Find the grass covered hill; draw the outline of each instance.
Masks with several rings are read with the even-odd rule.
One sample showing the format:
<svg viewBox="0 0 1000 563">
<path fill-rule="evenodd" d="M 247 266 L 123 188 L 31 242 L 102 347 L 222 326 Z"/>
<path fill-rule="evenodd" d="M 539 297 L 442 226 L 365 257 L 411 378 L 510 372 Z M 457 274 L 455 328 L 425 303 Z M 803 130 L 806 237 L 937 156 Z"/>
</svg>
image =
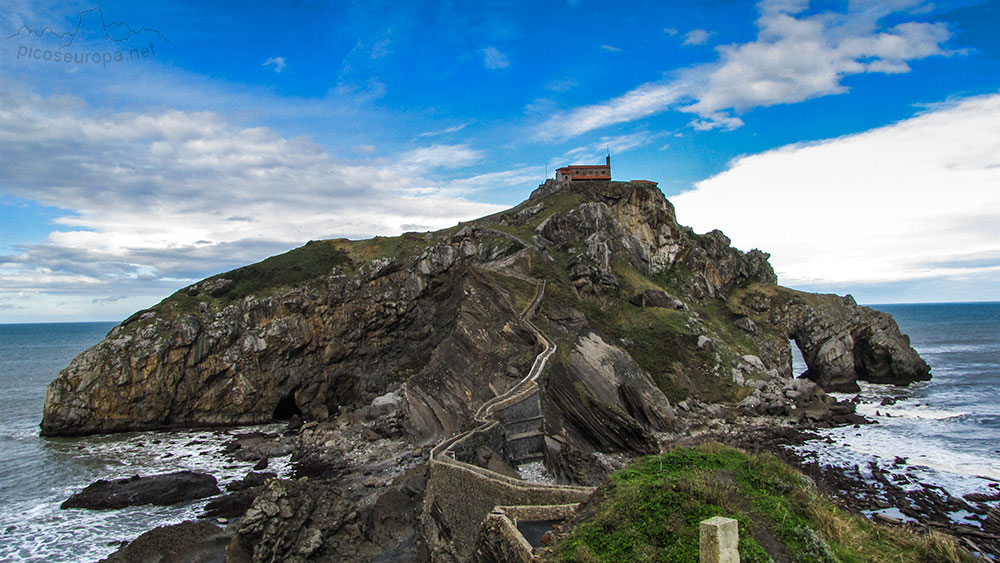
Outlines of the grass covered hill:
<svg viewBox="0 0 1000 563">
<path fill-rule="evenodd" d="M 550 556 L 550 560 L 572 562 L 623 562 L 641 561 L 698 562 L 699 522 L 714 516 L 734 517 L 739 523 L 741 561 L 745 563 L 781 562 L 871 562 L 926 563 L 975 561 L 950 538 L 936 533 L 919 533 L 875 523 L 838 508 L 820 494 L 811 479 L 770 454 L 751 454 L 712 442 L 698 447 L 681 447 L 661 455 L 651 456 L 613 475 L 580 512 Z"/>
</svg>

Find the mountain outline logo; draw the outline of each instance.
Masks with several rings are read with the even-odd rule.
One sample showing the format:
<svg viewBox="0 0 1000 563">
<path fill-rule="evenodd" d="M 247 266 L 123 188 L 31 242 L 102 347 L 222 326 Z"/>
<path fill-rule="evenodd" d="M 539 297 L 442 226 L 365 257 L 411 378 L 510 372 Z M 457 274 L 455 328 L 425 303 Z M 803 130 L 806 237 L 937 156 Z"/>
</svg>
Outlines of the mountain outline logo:
<svg viewBox="0 0 1000 563">
<path fill-rule="evenodd" d="M 164 41 L 170 41 L 161 32 L 155 29 L 146 27 L 134 29 L 124 21 L 113 21 L 108 23 L 102 10 L 99 6 L 79 12 L 77 23 L 73 30 L 60 33 L 48 25 L 37 32 L 27 25 L 22 25 L 16 32 L 8 36 L 8 40 L 20 36 L 27 31 L 28 35 L 43 39 L 46 33 L 61 40 L 69 36 L 69 41 L 60 46 L 59 50 L 72 46 L 83 25 L 84 19 L 87 14 L 96 12 L 100 17 L 100 27 L 106 40 L 116 42 L 124 42 L 129 40 L 134 36 L 146 32 L 151 32 Z M 115 33 L 121 30 L 127 31 L 124 37 L 116 37 Z"/>
</svg>

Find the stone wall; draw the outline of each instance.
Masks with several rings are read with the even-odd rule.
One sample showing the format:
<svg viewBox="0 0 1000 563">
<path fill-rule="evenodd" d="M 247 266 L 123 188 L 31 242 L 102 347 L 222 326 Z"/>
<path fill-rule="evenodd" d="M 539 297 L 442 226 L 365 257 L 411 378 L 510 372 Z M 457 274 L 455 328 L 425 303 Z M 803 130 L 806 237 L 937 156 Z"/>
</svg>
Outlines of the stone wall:
<svg viewBox="0 0 1000 563">
<path fill-rule="evenodd" d="M 473 559 L 473 554 L 481 523 L 497 505 L 562 505 L 584 502 L 594 490 L 588 487 L 538 485 L 507 477 L 473 466 L 454 461 L 433 460 L 424 501 L 423 530 L 424 537 L 436 561 L 468 561 Z"/>
<path fill-rule="evenodd" d="M 482 563 L 525 563 L 537 560 L 534 549 L 523 535 L 518 528 L 519 521 L 564 521 L 573 516 L 579 507 L 579 503 L 560 505 L 537 505 L 497 506 L 483 521 L 475 549 L 475 561 Z"/>
</svg>

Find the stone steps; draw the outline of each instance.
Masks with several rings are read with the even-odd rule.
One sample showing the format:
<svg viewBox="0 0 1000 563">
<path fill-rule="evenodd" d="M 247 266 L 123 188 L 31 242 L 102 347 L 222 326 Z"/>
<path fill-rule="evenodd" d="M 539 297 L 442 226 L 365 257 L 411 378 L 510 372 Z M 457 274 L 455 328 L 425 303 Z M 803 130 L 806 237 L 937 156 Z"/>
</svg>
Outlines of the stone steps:
<svg viewBox="0 0 1000 563">
<path fill-rule="evenodd" d="M 521 421 L 506 423 L 504 424 L 505 436 L 507 440 L 513 439 L 512 437 L 526 432 L 541 431 L 544 420 L 541 416 L 528 419 L 521 420 Z"/>
<path fill-rule="evenodd" d="M 540 431 L 535 430 L 521 433 L 510 436 L 506 438 L 508 442 L 516 441 L 521 440 L 543 437 L 544 433 Z"/>
</svg>

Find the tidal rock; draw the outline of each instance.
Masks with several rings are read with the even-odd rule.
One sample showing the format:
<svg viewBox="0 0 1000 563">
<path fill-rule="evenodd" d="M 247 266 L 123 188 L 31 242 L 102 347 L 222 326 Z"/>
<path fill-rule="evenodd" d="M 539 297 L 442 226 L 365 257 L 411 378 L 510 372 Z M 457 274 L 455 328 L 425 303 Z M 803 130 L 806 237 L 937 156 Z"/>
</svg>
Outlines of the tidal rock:
<svg viewBox="0 0 1000 563">
<path fill-rule="evenodd" d="M 205 473 L 185 471 L 144 477 L 136 476 L 129 478 L 113 480 L 98 480 L 72 496 L 62 504 L 61 508 L 113 509 L 140 505 L 151 504 L 164 506 L 215 495 L 220 493 L 215 477 Z"/>
<path fill-rule="evenodd" d="M 276 478 L 278 474 L 271 472 L 263 472 L 251 471 L 241 479 L 232 482 L 225 486 L 227 491 L 233 492 L 264 485 L 268 479 Z"/>
<path fill-rule="evenodd" d="M 757 325 L 767 326 L 793 340 L 800 350 L 808 367 L 805 377 L 814 381 L 826 391 L 849 392 L 860 390 L 857 380 L 902 385 L 930 379 L 930 368 L 910 345 L 909 338 L 901 333 L 895 321 L 890 315 L 856 304 L 851 296 L 808 294 L 775 286 L 767 287 L 757 286 L 740 295 L 737 308 L 751 316 Z"/>
<path fill-rule="evenodd" d="M 212 499 L 207 503 L 203 512 L 199 517 L 206 518 L 235 518 L 243 516 L 253 503 L 262 488 L 258 488 L 243 489 Z"/>
<path fill-rule="evenodd" d="M 836 403 L 833 398 L 827 395 L 818 385 L 807 379 L 798 378 L 785 380 L 772 380 L 759 384 L 753 393 L 739 403 L 739 407 L 747 414 L 756 415 L 788 416 L 798 421 L 806 420 L 821 421 L 841 412 L 835 408 Z"/>
<path fill-rule="evenodd" d="M 225 560 L 226 549 L 232 538 L 220 527 L 204 521 L 186 521 L 178 524 L 162 526 L 146 532 L 101 561 L 107 563 L 186 562 L 195 563 L 221 562 Z"/>
</svg>

